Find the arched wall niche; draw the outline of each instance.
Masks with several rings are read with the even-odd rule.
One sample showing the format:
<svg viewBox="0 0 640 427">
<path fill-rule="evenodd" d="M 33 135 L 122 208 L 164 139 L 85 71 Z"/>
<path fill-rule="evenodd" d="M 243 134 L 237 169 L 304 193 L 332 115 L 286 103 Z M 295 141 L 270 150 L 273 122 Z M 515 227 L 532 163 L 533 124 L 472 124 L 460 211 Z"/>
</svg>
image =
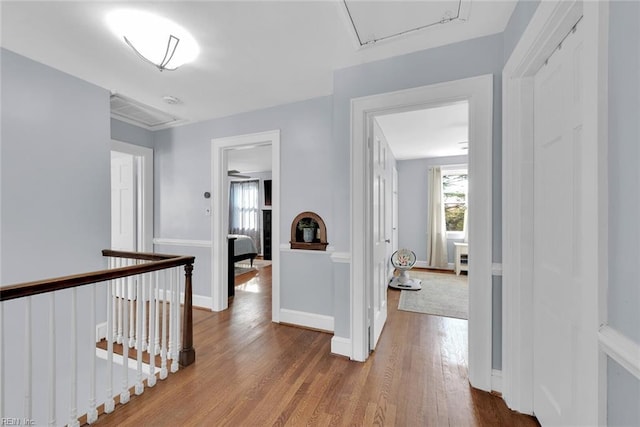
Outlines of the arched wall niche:
<svg viewBox="0 0 640 427">
<path fill-rule="evenodd" d="M 328 244 L 326 226 L 322 218 L 314 212 L 307 211 L 301 213 L 295 217 L 291 224 L 291 239 L 290 244 L 292 249 L 318 250 L 325 251 Z M 310 230 L 305 232 L 305 229 Z"/>
</svg>

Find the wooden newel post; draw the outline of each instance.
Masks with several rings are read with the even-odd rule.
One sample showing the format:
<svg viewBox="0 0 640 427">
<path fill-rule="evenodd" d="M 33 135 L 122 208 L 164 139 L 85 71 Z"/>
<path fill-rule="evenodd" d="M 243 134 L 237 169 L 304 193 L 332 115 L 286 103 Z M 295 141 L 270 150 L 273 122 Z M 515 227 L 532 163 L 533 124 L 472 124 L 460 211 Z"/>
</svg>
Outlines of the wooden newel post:
<svg viewBox="0 0 640 427">
<path fill-rule="evenodd" d="M 193 264 L 186 264 L 184 268 L 185 270 L 185 290 L 183 319 L 182 344 L 182 349 L 179 355 L 179 364 L 185 367 L 195 362 L 195 350 L 193 347 L 193 329 L 192 306 L 192 278 Z"/>
</svg>

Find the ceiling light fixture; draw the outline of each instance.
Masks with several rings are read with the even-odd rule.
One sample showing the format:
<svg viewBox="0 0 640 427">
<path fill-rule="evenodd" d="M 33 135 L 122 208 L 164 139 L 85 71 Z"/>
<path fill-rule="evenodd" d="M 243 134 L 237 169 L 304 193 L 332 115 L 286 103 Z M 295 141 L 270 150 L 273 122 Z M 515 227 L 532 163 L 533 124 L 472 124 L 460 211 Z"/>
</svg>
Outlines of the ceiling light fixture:
<svg viewBox="0 0 640 427">
<path fill-rule="evenodd" d="M 112 31 L 128 45 L 143 60 L 153 65 L 161 71 L 167 70 L 172 71 L 184 64 L 192 61 L 198 56 L 200 49 L 192 35 L 184 28 L 168 19 L 148 12 L 128 9 L 114 10 L 107 15 L 107 22 Z"/>
</svg>

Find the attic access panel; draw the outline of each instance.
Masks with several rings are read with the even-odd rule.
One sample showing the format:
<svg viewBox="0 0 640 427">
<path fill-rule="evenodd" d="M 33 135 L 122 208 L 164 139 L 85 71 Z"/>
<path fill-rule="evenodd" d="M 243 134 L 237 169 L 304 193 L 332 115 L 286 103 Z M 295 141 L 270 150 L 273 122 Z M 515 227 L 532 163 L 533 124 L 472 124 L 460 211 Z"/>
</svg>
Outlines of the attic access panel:
<svg viewBox="0 0 640 427">
<path fill-rule="evenodd" d="M 467 20 L 470 0 L 407 1 L 377 1 L 343 0 L 344 5 L 354 30 L 359 46 L 372 45 L 380 41 L 403 35 L 437 25 L 444 24 L 458 20 Z"/>
</svg>

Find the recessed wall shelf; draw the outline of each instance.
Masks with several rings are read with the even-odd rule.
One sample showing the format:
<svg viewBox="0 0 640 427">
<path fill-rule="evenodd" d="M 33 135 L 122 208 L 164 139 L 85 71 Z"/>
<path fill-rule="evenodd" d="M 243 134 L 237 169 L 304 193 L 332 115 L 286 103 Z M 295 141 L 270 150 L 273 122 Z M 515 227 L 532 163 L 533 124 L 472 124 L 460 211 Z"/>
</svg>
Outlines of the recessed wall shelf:
<svg viewBox="0 0 640 427">
<path fill-rule="evenodd" d="M 313 212 L 307 212 L 301 213 L 294 218 L 291 225 L 291 237 L 290 244 L 292 249 L 316 250 L 325 251 L 328 245 L 326 227 L 324 222 L 320 216 Z"/>
</svg>

